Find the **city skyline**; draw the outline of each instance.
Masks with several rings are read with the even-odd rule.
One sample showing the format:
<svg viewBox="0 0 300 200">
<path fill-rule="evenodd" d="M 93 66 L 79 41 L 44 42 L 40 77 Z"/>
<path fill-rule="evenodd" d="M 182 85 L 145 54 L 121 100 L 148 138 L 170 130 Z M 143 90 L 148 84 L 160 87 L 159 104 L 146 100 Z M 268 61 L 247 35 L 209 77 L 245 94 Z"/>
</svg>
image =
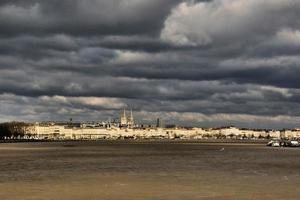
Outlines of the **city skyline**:
<svg viewBox="0 0 300 200">
<path fill-rule="evenodd" d="M 184 121 L 177 123 L 174 119 L 170 118 L 161 118 L 161 115 L 151 115 L 145 118 L 141 118 L 142 115 L 137 114 L 137 118 L 135 118 L 136 114 L 132 109 L 127 110 L 124 108 L 119 111 L 118 115 L 111 117 L 107 119 L 100 118 L 88 120 L 78 118 L 78 119 L 71 117 L 66 119 L 58 120 L 53 119 L 34 121 L 25 120 L 23 121 L 11 121 L 11 122 L 33 124 L 57 124 L 64 125 L 72 123 L 76 126 L 84 124 L 94 124 L 106 125 L 110 124 L 116 127 L 120 127 L 132 129 L 133 128 L 149 127 L 156 128 L 193 128 L 216 129 L 223 128 L 234 127 L 242 129 L 257 130 L 296 130 L 300 129 L 299 126 L 289 126 L 276 128 L 272 127 L 266 127 L 264 123 L 262 126 L 258 125 L 252 125 L 252 122 L 244 123 L 239 124 L 232 120 L 231 119 L 231 123 L 225 122 L 219 122 L 216 126 L 216 121 L 212 121 L 212 123 L 206 123 L 203 125 L 200 124 L 196 125 L 191 121 Z M 8 120 L 4 123 L 10 123 Z"/>
<path fill-rule="evenodd" d="M 300 2 L 289 0 L 210 0 L 176 0 L 126 1 L 118 0 L 108 1 L 94 0 L 78 1 L 62 0 L 44 1 L 33 0 L 23 1 L 17 0 L 11 1 L 5 0 L 0 2 L 0 122 L 11 121 L 61 121 L 71 118 L 80 121 L 104 120 L 118 116 L 122 109 L 132 108 L 136 119 L 154 123 L 157 118 L 164 119 L 165 123 L 201 127 L 219 127 L 233 124 L 240 127 L 255 128 L 300 128 L 300 86 L 298 77 L 300 59 Z"/>
</svg>

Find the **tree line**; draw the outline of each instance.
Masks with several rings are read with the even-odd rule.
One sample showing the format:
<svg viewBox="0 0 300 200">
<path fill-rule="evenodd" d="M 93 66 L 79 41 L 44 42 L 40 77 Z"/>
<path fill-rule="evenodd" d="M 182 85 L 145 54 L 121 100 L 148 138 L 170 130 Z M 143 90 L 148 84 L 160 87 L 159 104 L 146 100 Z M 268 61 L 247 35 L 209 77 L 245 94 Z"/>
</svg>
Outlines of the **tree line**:
<svg viewBox="0 0 300 200">
<path fill-rule="evenodd" d="M 30 125 L 24 122 L 7 122 L 5 123 L 0 123 L 0 140 L 7 139 L 18 139 L 23 138 L 26 133 L 26 128 Z"/>
</svg>

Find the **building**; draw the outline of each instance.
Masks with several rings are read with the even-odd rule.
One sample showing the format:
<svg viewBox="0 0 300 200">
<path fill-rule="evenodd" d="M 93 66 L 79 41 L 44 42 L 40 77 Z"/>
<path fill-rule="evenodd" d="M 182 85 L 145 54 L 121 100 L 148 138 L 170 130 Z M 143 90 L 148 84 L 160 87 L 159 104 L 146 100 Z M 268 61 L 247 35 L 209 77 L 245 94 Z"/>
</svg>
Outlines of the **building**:
<svg viewBox="0 0 300 200">
<path fill-rule="evenodd" d="M 24 139 L 45 139 L 49 140 L 72 139 L 86 140 L 105 139 L 126 139 L 130 138 L 137 139 L 192 139 L 205 139 L 209 138 L 222 139 L 260 139 L 283 138 L 287 138 L 291 139 L 300 138 L 300 129 L 294 129 L 278 131 L 279 130 L 249 129 L 241 129 L 233 126 L 217 128 L 191 128 L 173 127 L 165 128 L 152 126 L 150 127 L 139 127 L 134 125 L 133 113 L 131 111 L 129 116 L 126 115 L 125 109 L 121 116 L 121 123 L 115 123 L 117 124 L 108 126 L 107 123 L 103 122 L 82 123 L 78 124 L 74 123 L 56 123 L 52 122 L 31 124 L 24 127 L 25 132 Z M 156 125 L 161 126 L 161 122 L 158 118 Z"/>
<path fill-rule="evenodd" d="M 132 109 L 130 112 L 130 116 L 128 116 L 126 115 L 126 111 L 124 108 L 123 112 L 120 117 L 120 126 L 123 127 L 130 127 L 130 128 L 134 127 L 134 121 Z"/>
<path fill-rule="evenodd" d="M 156 125 L 157 128 L 164 128 L 164 124 L 162 120 L 159 118 L 157 118 Z"/>
<path fill-rule="evenodd" d="M 300 138 L 300 130 L 298 127 L 297 129 L 283 130 L 281 132 L 281 138 L 287 138 L 291 139 L 296 138 Z"/>
</svg>

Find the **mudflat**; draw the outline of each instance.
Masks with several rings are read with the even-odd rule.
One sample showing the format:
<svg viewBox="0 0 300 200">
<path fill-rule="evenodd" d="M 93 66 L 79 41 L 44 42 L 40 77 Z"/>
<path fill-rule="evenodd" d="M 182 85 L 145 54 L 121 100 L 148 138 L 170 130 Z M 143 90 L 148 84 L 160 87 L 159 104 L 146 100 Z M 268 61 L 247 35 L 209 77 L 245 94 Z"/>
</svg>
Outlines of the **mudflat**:
<svg viewBox="0 0 300 200">
<path fill-rule="evenodd" d="M 83 141 L 77 142 L 5 143 L 0 143 L 0 200 L 29 200 L 33 199 L 40 200 L 125 200 L 192 200 L 196 199 L 213 200 L 240 200 L 244 199 L 253 200 L 279 199 L 300 200 L 300 148 L 277 148 L 267 147 L 263 144 L 219 143 L 142 141 L 144 142 L 126 141 Z"/>
</svg>

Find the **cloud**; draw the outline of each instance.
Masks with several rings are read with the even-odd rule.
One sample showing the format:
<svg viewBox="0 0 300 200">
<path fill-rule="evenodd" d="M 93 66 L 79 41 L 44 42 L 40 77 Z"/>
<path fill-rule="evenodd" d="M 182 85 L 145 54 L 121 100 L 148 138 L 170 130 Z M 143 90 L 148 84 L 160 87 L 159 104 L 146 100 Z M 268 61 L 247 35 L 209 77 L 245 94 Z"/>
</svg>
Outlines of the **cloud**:
<svg viewBox="0 0 300 200">
<path fill-rule="evenodd" d="M 46 1 L 29 0 L 25 2 L 16 1 L 16 3 L 4 1 L 0 8 L 0 25 L 1 35 L 5 36 L 26 34 L 45 35 L 56 33 L 62 33 L 74 35 L 103 35 L 112 34 L 116 35 L 145 34 L 153 34 L 159 31 L 164 19 L 168 15 L 169 9 L 175 5 L 177 1 L 169 0 L 162 2 L 157 0 L 149 1 L 134 1 L 114 0 L 110 1 L 94 0 L 88 0 L 83 2 L 79 0 L 54 0 L 50 2 Z"/>
<path fill-rule="evenodd" d="M 165 26 L 161 33 L 161 37 L 162 39 L 180 46 L 226 45 L 234 43 L 249 43 L 256 42 L 269 37 L 287 27 L 294 28 L 298 27 L 299 23 L 297 19 L 300 7 L 300 3 L 290 0 L 268 0 L 264 1 L 254 0 L 245 1 L 237 0 L 216 0 L 208 2 L 201 2 L 195 3 L 183 2 L 173 9 L 172 13 L 165 22 Z"/>
<path fill-rule="evenodd" d="M 0 95 L 1 108 L 0 121 L 9 120 L 14 120 L 35 121 L 37 116 L 39 121 L 46 120 L 59 120 L 68 121 L 69 118 L 73 118 L 75 121 L 102 120 L 118 120 L 120 112 L 120 107 L 126 106 L 128 103 L 128 99 L 108 98 L 86 97 L 83 98 L 59 96 L 42 96 L 37 98 L 7 94 Z M 296 127 L 300 120 L 299 116 L 279 115 L 265 115 L 261 116 L 252 114 L 226 113 L 213 113 L 187 112 L 176 111 L 175 106 L 170 110 L 166 110 L 163 104 L 153 103 L 145 110 L 143 106 L 134 109 L 134 118 L 139 123 L 155 123 L 155 118 L 160 118 L 168 124 L 177 124 L 179 125 L 194 126 L 197 122 L 198 126 L 209 127 L 225 126 L 226 125 L 232 124 L 244 127 L 268 128 Z M 180 101 L 176 103 L 182 105 Z M 136 100 L 137 102 L 141 100 Z"/>
<path fill-rule="evenodd" d="M 94 0 L 81 1 L 77 0 L 59 0 L 47 1 L 31 0 L 25 1 L 17 0 L 13 1 L 3 0 L 0 5 L 0 121 L 21 119 L 26 121 L 57 120 L 65 120 L 72 116 L 79 120 L 104 120 L 117 117 L 121 108 L 133 108 L 136 117 L 150 123 L 160 116 L 170 123 L 209 126 L 225 125 L 232 123 L 243 126 L 278 127 L 292 127 L 297 125 L 300 114 L 300 82 L 298 76 L 300 72 L 299 59 L 300 45 L 299 2 L 290 0 L 272 0 L 258 1 L 226 0 L 194 1 L 190 0 L 140 1 L 114 0 L 110 1 Z"/>
</svg>

